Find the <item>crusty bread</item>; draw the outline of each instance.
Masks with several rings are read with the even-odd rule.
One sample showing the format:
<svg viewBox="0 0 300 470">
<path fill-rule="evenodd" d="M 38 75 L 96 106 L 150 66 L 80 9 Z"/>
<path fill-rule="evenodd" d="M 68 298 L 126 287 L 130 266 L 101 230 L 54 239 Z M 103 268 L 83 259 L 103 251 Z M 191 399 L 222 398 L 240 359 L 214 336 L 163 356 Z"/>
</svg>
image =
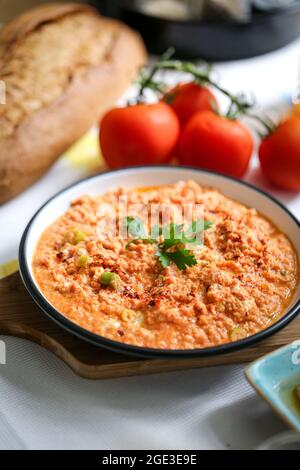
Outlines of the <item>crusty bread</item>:
<svg viewBox="0 0 300 470">
<path fill-rule="evenodd" d="M 0 104 L 0 204 L 8 200 L 22 191 L 38 179 L 65 150 L 84 133 L 110 107 L 129 85 L 136 74 L 138 69 L 146 60 L 146 54 L 143 43 L 138 34 L 119 22 L 101 17 L 94 9 L 82 4 L 52 4 L 36 8 L 22 15 L 4 27 L 0 34 L 0 79 L 6 84 L 6 105 Z"/>
</svg>

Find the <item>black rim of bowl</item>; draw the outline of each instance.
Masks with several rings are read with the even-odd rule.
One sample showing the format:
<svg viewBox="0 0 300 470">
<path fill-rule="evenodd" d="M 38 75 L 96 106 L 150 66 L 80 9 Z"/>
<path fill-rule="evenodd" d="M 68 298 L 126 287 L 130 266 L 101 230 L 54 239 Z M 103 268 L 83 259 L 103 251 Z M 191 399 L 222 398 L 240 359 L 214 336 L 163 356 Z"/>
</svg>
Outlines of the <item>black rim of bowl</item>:
<svg viewBox="0 0 300 470">
<path fill-rule="evenodd" d="M 94 333 L 88 330 L 83 328 L 70 320 L 62 314 L 48 302 L 41 292 L 30 273 L 26 256 L 26 248 L 28 240 L 28 234 L 33 223 L 40 212 L 54 199 L 65 192 L 83 182 L 109 174 L 133 170 L 152 168 L 168 169 L 172 171 L 172 168 L 195 171 L 201 173 L 205 173 L 228 179 L 236 183 L 251 189 L 261 194 L 269 199 L 283 210 L 296 224 L 300 231 L 300 223 L 294 215 L 278 200 L 266 192 L 247 182 L 216 172 L 190 166 L 184 166 L 174 165 L 172 166 L 162 165 L 136 166 L 128 167 L 107 171 L 100 174 L 88 177 L 70 185 L 57 193 L 45 202 L 33 216 L 26 227 L 21 239 L 19 250 L 19 264 L 21 277 L 26 288 L 33 299 L 42 310 L 46 314 L 59 325 L 71 333 L 84 340 L 96 346 L 102 347 L 120 353 L 142 357 L 162 359 L 178 359 L 204 357 L 233 352 L 245 347 L 250 346 L 270 336 L 277 332 L 290 322 L 297 314 L 300 307 L 300 299 L 277 321 L 267 328 L 255 334 L 240 340 L 210 347 L 193 349 L 166 349 L 150 348 L 119 342 Z"/>
<path fill-rule="evenodd" d="M 248 22 L 242 23 L 232 20 L 228 20 L 222 23 L 221 27 L 227 26 L 234 27 L 248 26 L 254 23 L 261 23 L 263 24 L 270 21 L 270 19 L 279 18 L 283 15 L 290 16 L 300 12 L 300 1 L 281 7 L 276 7 L 271 10 L 266 10 L 255 8 L 252 15 L 252 20 Z M 145 12 L 144 11 L 126 1 L 121 7 L 122 10 L 132 14 L 138 15 L 142 18 L 157 21 L 164 23 L 175 24 L 195 25 L 208 27 L 211 26 L 220 26 L 220 22 L 207 21 L 203 21 L 200 19 L 192 19 L 182 20 L 167 18 Z"/>
</svg>

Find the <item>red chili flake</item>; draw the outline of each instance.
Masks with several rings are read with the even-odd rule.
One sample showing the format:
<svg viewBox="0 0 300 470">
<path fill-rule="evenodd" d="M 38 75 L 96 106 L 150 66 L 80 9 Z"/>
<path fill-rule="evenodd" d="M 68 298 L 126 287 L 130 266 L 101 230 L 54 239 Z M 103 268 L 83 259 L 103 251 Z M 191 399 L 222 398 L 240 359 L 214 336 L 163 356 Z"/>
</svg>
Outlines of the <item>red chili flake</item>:
<svg viewBox="0 0 300 470">
<path fill-rule="evenodd" d="M 140 297 L 139 293 L 135 292 L 136 291 L 131 290 L 129 286 L 125 286 L 123 291 L 123 295 L 129 298 L 134 299 L 139 299 Z"/>
</svg>

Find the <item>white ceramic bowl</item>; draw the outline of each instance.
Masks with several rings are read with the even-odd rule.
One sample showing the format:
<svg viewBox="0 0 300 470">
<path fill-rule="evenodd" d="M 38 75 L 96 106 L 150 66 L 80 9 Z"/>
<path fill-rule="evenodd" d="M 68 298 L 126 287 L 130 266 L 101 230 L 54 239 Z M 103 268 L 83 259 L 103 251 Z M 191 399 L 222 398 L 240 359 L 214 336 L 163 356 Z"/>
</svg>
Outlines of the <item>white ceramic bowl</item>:
<svg viewBox="0 0 300 470">
<path fill-rule="evenodd" d="M 78 326 L 59 313 L 44 297 L 36 283 L 32 268 L 32 262 L 35 248 L 40 237 L 46 228 L 68 209 L 70 202 L 74 199 L 84 194 L 98 195 L 121 186 L 128 188 L 163 185 L 174 183 L 180 180 L 192 179 L 203 185 L 217 188 L 227 196 L 257 209 L 266 216 L 282 231 L 290 238 L 300 258 L 300 223 L 284 206 L 269 195 L 258 189 L 248 184 L 232 178 L 211 172 L 187 167 L 151 166 L 147 167 L 136 167 L 122 169 L 100 174 L 75 184 L 60 192 L 43 205 L 30 221 L 23 235 L 20 245 L 19 256 L 21 276 L 28 291 L 44 312 L 63 327 L 72 333 L 94 344 L 125 353 L 151 357 L 194 357 L 229 352 L 254 343 L 277 331 L 295 317 L 300 307 L 300 289 L 299 286 L 287 310 L 279 320 L 268 328 L 254 335 L 238 341 L 214 347 L 189 350 L 166 350 L 138 347 L 111 340 L 95 334 Z"/>
</svg>

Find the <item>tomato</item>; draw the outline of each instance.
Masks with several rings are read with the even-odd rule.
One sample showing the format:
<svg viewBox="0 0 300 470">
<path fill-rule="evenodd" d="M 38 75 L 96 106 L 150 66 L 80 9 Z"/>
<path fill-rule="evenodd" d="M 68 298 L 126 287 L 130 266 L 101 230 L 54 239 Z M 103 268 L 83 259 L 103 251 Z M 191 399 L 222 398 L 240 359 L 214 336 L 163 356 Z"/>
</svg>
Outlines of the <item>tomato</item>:
<svg viewBox="0 0 300 470">
<path fill-rule="evenodd" d="M 179 144 L 179 160 L 181 164 L 190 165 L 212 170 L 236 177 L 242 177 L 246 171 L 253 151 L 253 139 L 246 127 L 236 120 L 230 120 L 211 112 L 202 112 L 195 115 L 188 123 L 184 129 Z"/>
<path fill-rule="evenodd" d="M 273 184 L 281 188 L 291 190 L 300 190 L 300 116 L 292 116 L 283 121 L 269 136 L 262 141 L 259 150 L 259 157 L 262 170 L 266 178 Z"/>
<path fill-rule="evenodd" d="M 116 168 L 124 166 L 165 163 L 171 159 L 179 137 L 180 127 L 177 116 L 167 104 L 161 102 L 154 104 L 139 104 L 122 108 L 116 108 L 106 113 L 102 120 L 100 128 L 100 143 L 103 156 L 106 162 L 110 168 Z"/>
<path fill-rule="evenodd" d="M 199 85 L 194 82 L 178 84 L 165 95 L 164 99 L 172 108 L 178 116 L 182 128 L 196 112 L 213 110 L 218 109 L 218 103 L 214 95 L 207 87 Z"/>
</svg>

